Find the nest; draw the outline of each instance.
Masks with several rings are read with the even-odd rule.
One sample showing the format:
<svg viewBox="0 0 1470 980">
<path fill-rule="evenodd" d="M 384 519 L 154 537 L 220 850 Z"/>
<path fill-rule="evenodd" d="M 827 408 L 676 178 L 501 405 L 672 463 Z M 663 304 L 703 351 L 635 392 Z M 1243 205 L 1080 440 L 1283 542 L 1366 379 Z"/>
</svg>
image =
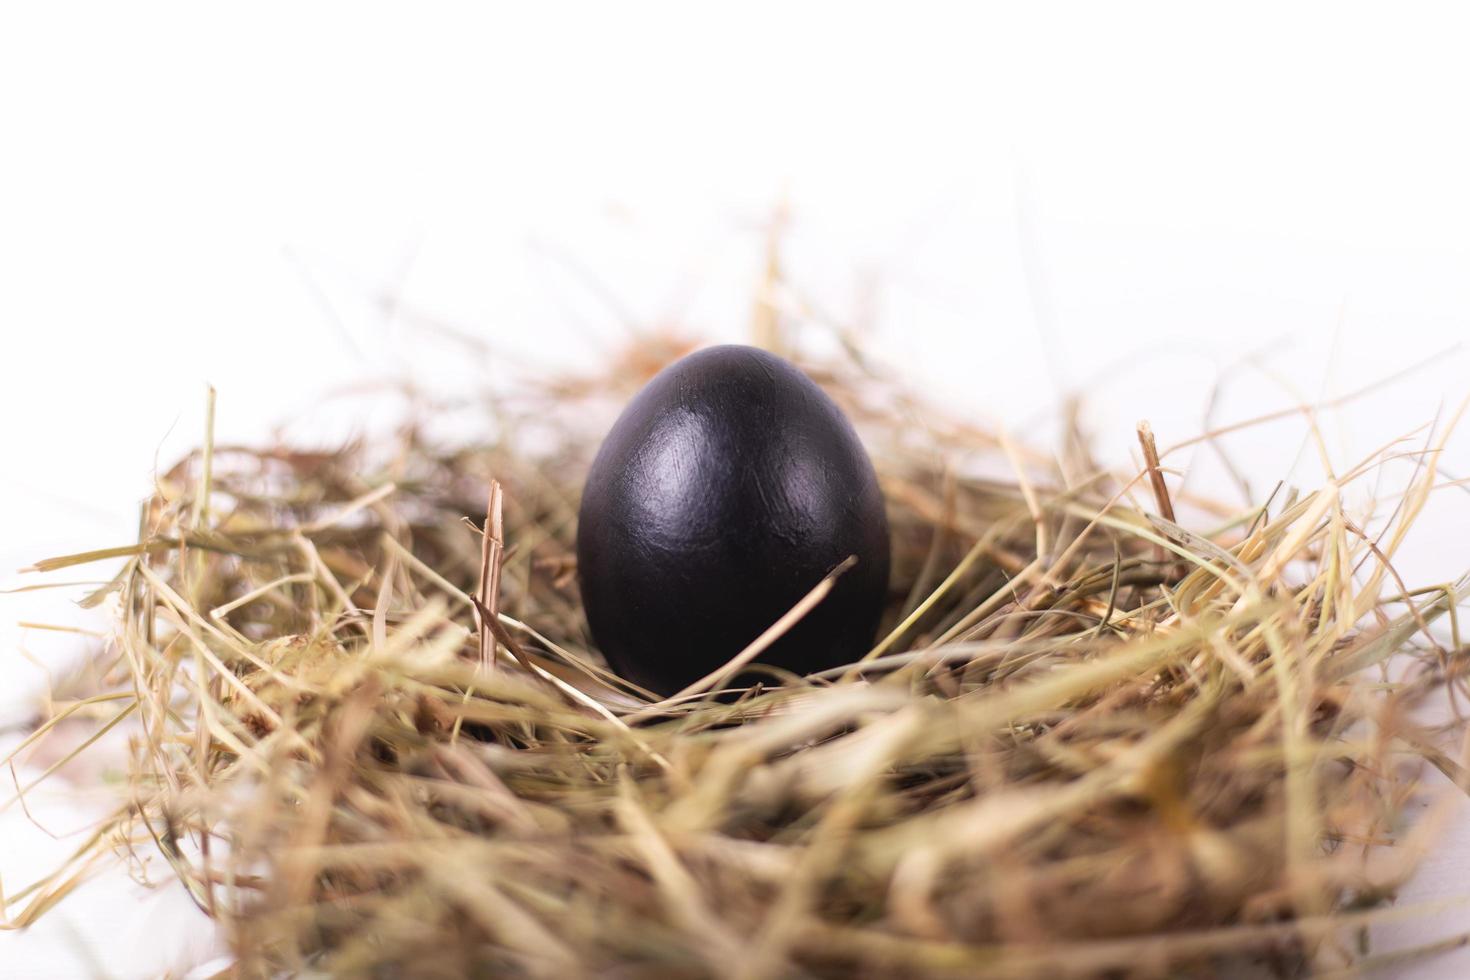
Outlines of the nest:
<svg viewBox="0 0 1470 980">
<path fill-rule="evenodd" d="M 10 899 L 22 922 L 55 903 L 99 854 L 161 853 L 201 908 L 224 925 L 243 975 L 731 977 L 816 976 L 1152 976 L 1244 965 L 1282 975 L 1360 960 L 1365 930 L 1429 845 L 1431 826 L 1404 818 L 1429 761 L 1459 780 L 1460 766 L 1434 746 L 1462 728 L 1416 724 L 1413 711 L 1461 686 L 1455 584 L 1412 590 L 1396 579 L 1391 559 L 1435 484 L 1437 441 L 1418 446 L 1409 482 L 1379 515 L 1350 513 L 1343 491 L 1373 476 L 1394 445 L 1327 485 L 1240 509 L 1175 495 L 1147 429 L 1137 473 L 1099 468 L 1077 437 L 1053 455 L 945 417 L 851 352 L 805 366 L 853 418 L 873 454 L 889 507 L 895 565 L 884 624 L 869 656 L 838 670 L 655 701 L 611 676 L 590 644 L 580 612 L 573 554 L 578 494 L 606 412 L 685 347 L 647 340 L 598 377 L 563 379 L 476 403 L 496 427 L 482 443 L 447 445 L 416 423 L 387 438 L 327 451 L 206 445 L 160 476 L 135 546 L 41 562 L 44 569 L 124 556 L 122 573 L 90 601 L 116 604 L 117 634 L 95 665 L 96 691 L 62 706 L 132 730 L 126 803 L 65 869 Z"/>
</svg>

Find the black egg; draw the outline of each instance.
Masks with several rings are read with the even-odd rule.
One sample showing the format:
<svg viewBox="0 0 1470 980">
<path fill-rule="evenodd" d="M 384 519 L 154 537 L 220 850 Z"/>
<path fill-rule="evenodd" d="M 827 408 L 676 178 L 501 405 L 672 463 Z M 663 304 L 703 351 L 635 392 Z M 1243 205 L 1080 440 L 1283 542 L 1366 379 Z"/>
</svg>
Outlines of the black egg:
<svg viewBox="0 0 1470 980">
<path fill-rule="evenodd" d="M 581 593 L 593 637 L 615 671 L 653 692 L 668 695 L 715 670 L 744 649 L 850 555 L 857 559 L 828 596 L 758 659 L 801 675 L 860 658 L 872 642 L 887 589 L 890 546 L 884 504 L 872 464 L 848 420 L 832 400 L 790 362 L 757 348 L 734 345 L 703 349 L 664 369 L 641 390 L 618 419 L 593 461 L 580 507 L 577 547 Z"/>
</svg>

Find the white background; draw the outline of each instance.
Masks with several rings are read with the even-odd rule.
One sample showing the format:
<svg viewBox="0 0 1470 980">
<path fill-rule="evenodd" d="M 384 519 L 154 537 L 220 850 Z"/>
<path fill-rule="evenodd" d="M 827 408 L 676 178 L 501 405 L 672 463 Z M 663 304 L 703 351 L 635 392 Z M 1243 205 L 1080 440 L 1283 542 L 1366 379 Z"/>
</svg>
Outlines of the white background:
<svg viewBox="0 0 1470 980">
<path fill-rule="evenodd" d="M 311 439 L 345 431 L 317 409 L 324 391 L 360 378 L 403 378 L 452 389 L 559 364 L 593 363 L 632 328 L 677 323 L 708 339 L 746 337 L 767 224 L 780 201 L 789 201 L 788 267 L 813 300 L 838 318 L 872 314 L 872 344 L 910 377 L 980 419 L 1044 441 L 1048 410 L 1068 391 L 1089 389 L 1087 421 L 1105 458 L 1125 461 L 1136 418 L 1150 417 L 1165 444 L 1199 431 L 1211 385 L 1229 379 L 1220 422 L 1337 395 L 1431 357 L 1430 365 L 1323 421 L 1336 467 L 1454 406 L 1469 388 L 1463 340 L 1470 320 L 1470 62 L 1455 4 L 790 4 L 443 5 L 437 4 L 5 5 L 0 18 L 0 570 L 66 551 L 128 542 L 153 470 L 199 439 L 205 383 L 218 387 L 221 438 L 260 438 L 285 421 Z M 208 958 L 215 940 L 175 888 L 146 892 L 112 875 L 25 935 L 0 934 L 4 976 L 146 976 Z M 18 621 L 80 622 L 69 592 L 0 596 L 0 750 L 76 645 Z M 1402 568 L 1412 581 L 1446 580 L 1470 567 L 1470 496 L 1449 490 Z M 1282 423 L 1235 443 L 1258 487 L 1319 478 L 1300 423 Z M 17 891 L 75 838 L 52 841 L 14 808 L 0 814 L 0 882 Z M 1452 841 L 1407 896 L 1465 893 L 1470 851 Z M 87 806 L 46 793 L 32 799 L 31 813 L 54 834 L 85 826 Z M 421 324 L 448 321 L 494 346 L 490 363 L 464 358 Z M 1391 945 L 1468 927 L 1463 911 L 1381 937 Z M 1423 965 L 1419 976 L 1464 976 L 1464 954 Z M 1470 443 L 1456 439 L 1444 467 L 1470 477 Z M 1209 483 L 1207 462 L 1184 453 L 1172 462 Z M 32 583 L 4 571 L 0 588 Z"/>
</svg>

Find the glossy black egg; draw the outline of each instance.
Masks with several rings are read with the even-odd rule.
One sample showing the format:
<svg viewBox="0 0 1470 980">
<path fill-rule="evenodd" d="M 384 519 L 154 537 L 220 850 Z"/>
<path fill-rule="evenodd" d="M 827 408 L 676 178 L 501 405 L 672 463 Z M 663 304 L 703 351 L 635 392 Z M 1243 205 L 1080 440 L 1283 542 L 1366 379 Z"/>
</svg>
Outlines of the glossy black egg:
<svg viewBox="0 0 1470 980">
<path fill-rule="evenodd" d="M 858 559 L 826 598 L 758 659 L 801 675 L 847 663 L 864 654 L 873 640 L 887 589 L 890 544 L 884 504 L 872 464 L 846 416 L 822 390 L 790 362 L 758 348 L 730 345 L 699 350 L 661 371 L 628 405 L 602 444 L 589 473 L 580 508 L 577 547 L 581 593 L 593 637 L 615 671 L 653 692 L 668 695 L 718 668 L 760 635 L 850 555 Z"/>
</svg>

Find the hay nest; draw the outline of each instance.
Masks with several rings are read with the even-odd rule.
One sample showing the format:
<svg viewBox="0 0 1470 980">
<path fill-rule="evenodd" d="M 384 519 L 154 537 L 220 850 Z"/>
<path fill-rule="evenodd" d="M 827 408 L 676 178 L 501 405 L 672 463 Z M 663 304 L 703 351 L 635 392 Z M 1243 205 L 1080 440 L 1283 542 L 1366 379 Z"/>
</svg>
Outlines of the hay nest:
<svg viewBox="0 0 1470 980">
<path fill-rule="evenodd" d="M 1410 590 L 1392 572 L 1391 559 L 1435 484 L 1437 441 L 1420 445 L 1411 480 L 1380 514 L 1350 513 L 1344 494 L 1402 446 L 1388 447 L 1329 485 L 1240 510 L 1171 494 L 1147 430 L 1138 473 L 1099 468 L 1076 437 L 1052 455 L 944 417 L 852 353 L 804 365 L 852 416 L 874 455 L 890 510 L 895 564 L 886 619 L 871 655 L 849 668 L 658 703 L 610 675 L 589 643 L 579 608 L 573 548 L 580 482 L 606 413 L 685 346 L 643 341 L 600 377 L 574 378 L 489 397 L 475 407 L 497 423 L 484 444 L 445 446 L 411 423 L 393 439 L 326 452 L 206 445 L 160 476 L 136 546 L 42 562 L 43 569 L 124 555 L 126 568 L 95 600 L 117 604 L 117 636 L 96 663 L 97 691 L 64 707 L 134 726 L 126 804 L 77 857 L 155 844 L 202 909 L 225 925 L 243 975 L 742 977 L 1159 975 L 1242 964 L 1279 973 L 1352 962 L 1368 924 L 1427 847 L 1428 829 L 1404 820 L 1426 760 L 1460 776 L 1429 730 L 1410 713 L 1456 685 L 1461 641 L 1433 621 L 1458 601 L 1457 585 Z M 75 882 L 76 864 L 11 900 L 44 911 Z"/>
</svg>

